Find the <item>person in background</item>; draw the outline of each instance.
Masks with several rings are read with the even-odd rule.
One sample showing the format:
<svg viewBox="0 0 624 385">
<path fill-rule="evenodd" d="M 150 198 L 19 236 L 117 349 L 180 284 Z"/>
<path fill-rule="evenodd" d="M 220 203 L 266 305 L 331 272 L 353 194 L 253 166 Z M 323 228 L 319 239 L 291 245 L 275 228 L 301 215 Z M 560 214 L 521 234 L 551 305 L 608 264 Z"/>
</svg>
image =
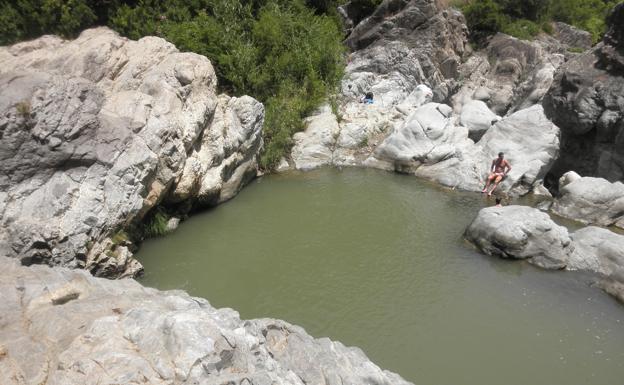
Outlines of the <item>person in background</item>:
<svg viewBox="0 0 624 385">
<path fill-rule="evenodd" d="M 373 104 L 373 93 L 369 91 L 369 92 L 366 93 L 360 101 L 362 103 L 369 104 Z"/>
</svg>

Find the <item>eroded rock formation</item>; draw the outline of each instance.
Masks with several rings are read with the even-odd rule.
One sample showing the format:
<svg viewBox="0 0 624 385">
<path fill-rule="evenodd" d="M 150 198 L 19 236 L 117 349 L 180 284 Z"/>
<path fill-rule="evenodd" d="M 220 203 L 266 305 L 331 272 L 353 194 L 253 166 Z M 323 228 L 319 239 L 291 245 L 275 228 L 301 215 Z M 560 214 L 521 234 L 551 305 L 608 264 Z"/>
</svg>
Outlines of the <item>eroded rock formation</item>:
<svg viewBox="0 0 624 385">
<path fill-rule="evenodd" d="M 569 233 L 565 227 L 557 225 L 546 213 L 534 208 L 523 206 L 506 206 L 483 208 L 466 230 L 465 237 L 484 253 L 488 255 L 514 259 L 524 259 L 542 268 L 553 269 L 584 270 L 596 273 L 598 277 L 598 284 L 609 293 L 624 301 L 624 236 L 603 228 L 591 226 Z"/>
<path fill-rule="evenodd" d="M 620 4 L 613 11 L 609 21 L 609 29 L 603 41 L 592 49 L 570 60 L 561 67 L 552 86 L 544 100 L 544 106 L 547 114 L 562 130 L 562 156 L 555 166 L 553 173 L 558 176 L 572 169 L 584 176 L 598 176 L 613 181 L 624 179 L 624 102 L 622 98 L 624 91 L 624 40 L 623 36 L 624 4 Z"/>
<path fill-rule="evenodd" d="M 110 276 L 134 275 L 142 268 L 131 256 L 131 251 L 113 237 L 114 233 L 142 219 L 151 208 L 165 200 L 180 201 L 191 200 L 213 204 L 232 197 L 256 171 L 256 156 L 261 144 L 261 129 L 264 115 L 263 106 L 252 98 L 229 98 L 216 96 L 216 78 L 212 65 L 205 57 L 191 53 L 182 53 L 163 39 L 149 36 L 138 41 L 128 40 L 105 28 L 86 30 L 75 40 L 69 42 L 51 35 L 0 49 L 0 228 L 0 254 L 18 257 L 23 262 L 86 268 L 98 274 Z"/>
<path fill-rule="evenodd" d="M 553 203 L 551 210 L 557 215 L 579 221 L 586 224 L 593 224 L 603 226 L 616 226 L 624 229 L 624 184 L 620 182 L 611 183 L 603 178 L 572 176 L 575 172 L 568 172 L 562 177 L 559 186 L 559 194 Z"/>
<path fill-rule="evenodd" d="M 182 291 L 163 292 L 143 287 L 132 279 L 110 280 L 93 277 L 84 271 L 42 266 L 23 267 L 15 259 L 0 258 L 0 310 L 0 381 L 3 385 L 34 384 L 58 385 L 77 384 L 126 384 L 137 383 L 160 384 L 233 384 L 266 385 L 275 384 L 322 385 L 364 384 L 379 385 L 410 385 L 398 375 L 382 370 L 367 359 L 362 351 L 325 338 L 314 339 L 301 328 L 276 319 L 240 320 L 238 313 L 230 309 L 215 309 L 204 299 L 191 297 Z"/>
<path fill-rule="evenodd" d="M 481 210 L 465 232 L 465 237 L 487 255 L 498 256 L 503 258 L 524 259 L 540 267 L 561 269 L 567 267 L 570 255 L 574 249 L 567 229 L 554 223 L 547 214 L 533 208 L 525 206 L 506 206 L 504 207 L 490 207 Z"/>
<path fill-rule="evenodd" d="M 354 51 L 349 59 L 338 105 L 333 111 L 328 107 L 308 119 L 306 132 L 297 134 L 291 156 L 292 164 L 297 169 L 308 169 L 324 165 L 374 167 L 408 173 L 430 179 L 449 187 L 473 191 L 481 191 L 491 162 L 498 152 L 504 151 L 514 168 L 499 190 L 512 195 L 524 195 L 540 184 L 559 155 L 559 128 L 546 117 L 540 105 L 542 98 L 552 83 L 555 71 L 563 63 L 568 45 L 551 37 L 543 37 L 531 43 L 502 34 L 493 37 L 484 51 L 472 53 L 467 45 L 463 18 L 454 9 L 445 9 L 438 1 L 384 1 L 372 16 L 363 20 L 346 40 Z M 374 104 L 359 103 L 358 99 L 368 91 L 374 92 Z M 571 40 L 574 31 L 561 32 Z"/>
</svg>

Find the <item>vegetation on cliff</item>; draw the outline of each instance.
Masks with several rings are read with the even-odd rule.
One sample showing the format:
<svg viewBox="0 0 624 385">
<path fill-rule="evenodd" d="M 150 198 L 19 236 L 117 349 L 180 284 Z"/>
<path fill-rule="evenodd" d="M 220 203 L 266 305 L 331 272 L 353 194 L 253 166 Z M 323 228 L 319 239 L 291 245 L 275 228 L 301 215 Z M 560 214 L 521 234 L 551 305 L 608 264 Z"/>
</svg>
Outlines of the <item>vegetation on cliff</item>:
<svg viewBox="0 0 624 385">
<path fill-rule="evenodd" d="M 125 36 L 136 39 L 149 35 L 161 36 L 185 51 L 190 51 L 207 56 L 214 63 L 222 90 L 234 95 L 248 94 L 263 102 L 267 108 L 264 133 L 265 147 L 261 164 L 267 168 L 273 167 L 290 147 L 293 133 L 303 128 L 302 119 L 318 106 L 335 87 L 342 75 L 344 51 L 340 26 L 335 13 L 336 0 L 203 0 L 0 0 L 0 44 L 4 45 L 50 33 L 72 38 L 83 29 L 96 25 L 107 25 Z M 357 0 L 363 4 L 373 7 L 379 0 Z"/>
<path fill-rule="evenodd" d="M 465 14 L 469 28 L 475 40 L 480 41 L 485 37 L 500 31 L 522 39 L 530 39 L 542 31 L 550 33 L 551 29 L 550 25 L 551 21 L 561 21 L 590 32 L 595 43 L 601 38 L 606 28 L 606 17 L 610 11 L 620 0 L 470 0 L 460 0 L 455 3 Z"/>
</svg>

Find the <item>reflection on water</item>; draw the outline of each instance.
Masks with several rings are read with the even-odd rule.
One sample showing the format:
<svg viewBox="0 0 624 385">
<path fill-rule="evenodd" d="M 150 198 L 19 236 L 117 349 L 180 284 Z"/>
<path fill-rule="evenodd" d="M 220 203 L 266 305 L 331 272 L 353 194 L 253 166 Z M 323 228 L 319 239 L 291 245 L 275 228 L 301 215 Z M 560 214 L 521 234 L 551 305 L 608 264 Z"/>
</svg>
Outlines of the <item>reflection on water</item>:
<svg viewBox="0 0 624 385">
<path fill-rule="evenodd" d="M 214 306 L 236 308 L 243 318 L 277 317 L 302 326 L 313 336 L 327 336 L 362 348 L 374 362 L 418 384 L 568 384 L 621 384 L 624 377 L 624 331 L 621 320 L 624 315 L 621 305 L 590 285 L 591 278 L 580 273 L 541 271 L 525 263 L 501 260 L 480 255 L 461 238 L 465 228 L 480 208 L 492 202 L 479 194 L 449 191 L 407 176 L 369 170 L 345 169 L 271 176 L 256 180 L 232 201 L 189 219 L 172 235 L 146 242 L 137 256 L 146 267 L 145 284 L 163 289 L 185 289 L 194 295 L 208 298 Z"/>
</svg>

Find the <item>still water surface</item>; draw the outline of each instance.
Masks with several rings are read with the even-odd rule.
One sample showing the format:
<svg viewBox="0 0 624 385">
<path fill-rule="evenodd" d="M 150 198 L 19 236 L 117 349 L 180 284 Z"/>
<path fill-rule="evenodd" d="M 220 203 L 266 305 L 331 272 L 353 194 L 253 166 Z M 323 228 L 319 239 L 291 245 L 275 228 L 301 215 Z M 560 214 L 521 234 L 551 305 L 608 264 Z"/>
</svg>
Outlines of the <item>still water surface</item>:
<svg viewBox="0 0 624 385">
<path fill-rule="evenodd" d="M 186 289 L 190 294 L 207 298 L 215 307 L 233 307 L 245 318 L 274 317 L 300 325 L 316 337 L 326 336 L 362 348 L 373 362 L 417 384 L 522 385 L 624 384 L 624 307 L 589 284 L 590 278 L 580 273 L 543 271 L 524 263 L 500 260 L 479 254 L 461 239 L 464 229 L 481 207 L 492 204 L 478 194 L 443 190 L 415 178 L 372 170 L 349 169 L 341 170 L 325 169 L 311 172 L 269 176 L 255 181 L 229 203 L 189 218 L 170 236 L 145 242 L 138 256 L 147 271 L 142 283 L 162 289 Z"/>
</svg>

